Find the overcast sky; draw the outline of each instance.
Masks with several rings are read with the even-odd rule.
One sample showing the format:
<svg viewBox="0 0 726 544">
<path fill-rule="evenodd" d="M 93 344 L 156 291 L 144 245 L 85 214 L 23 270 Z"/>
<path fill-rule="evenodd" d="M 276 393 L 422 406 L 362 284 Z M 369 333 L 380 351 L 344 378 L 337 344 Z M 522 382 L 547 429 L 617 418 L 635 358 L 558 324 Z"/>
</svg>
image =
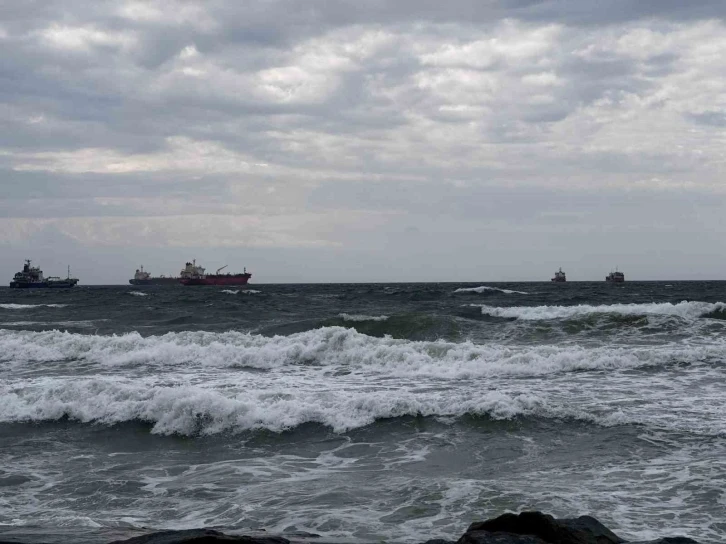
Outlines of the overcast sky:
<svg viewBox="0 0 726 544">
<path fill-rule="evenodd" d="M 721 0 L 328 0 L 176 1 L 25 0 L 0 3 L 0 278 L 4 283 L 30 257 L 49 274 L 62 274 L 69 263 L 83 284 L 126 282 L 140 263 L 154 274 L 176 273 L 192 257 L 211 270 L 228 263 L 232 272 L 247 267 L 254 283 L 324 281 L 460 281 L 547 280 L 560 265 L 572 280 L 600 280 L 617 264 L 629 279 L 726 279 L 726 3 Z"/>
</svg>

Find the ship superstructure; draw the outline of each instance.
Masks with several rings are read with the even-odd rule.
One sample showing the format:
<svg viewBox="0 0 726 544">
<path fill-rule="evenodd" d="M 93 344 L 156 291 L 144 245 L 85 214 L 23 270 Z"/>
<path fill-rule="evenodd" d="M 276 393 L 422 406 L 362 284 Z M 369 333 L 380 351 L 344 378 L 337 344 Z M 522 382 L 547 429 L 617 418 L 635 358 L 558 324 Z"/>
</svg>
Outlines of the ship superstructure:
<svg viewBox="0 0 726 544">
<path fill-rule="evenodd" d="M 135 271 L 134 278 L 129 280 L 130 285 L 178 285 L 180 277 L 168 277 L 163 275 L 156 277 L 152 277 L 150 273 L 144 270 L 143 264 Z"/>
<path fill-rule="evenodd" d="M 206 274 L 205 268 L 197 265 L 195 259 L 191 262 L 187 262 L 181 272 L 179 282 L 186 286 L 220 285 L 224 286 L 231 285 L 246 285 L 252 274 L 246 272 L 246 267 L 243 273 L 229 274 L 221 274 L 220 272 L 228 266 L 226 265 L 220 268 L 213 274 Z"/>
<path fill-rule="evenodd" d="M 610 282 L 617 283 L 621 283 L 625 281 L 625 277 L 623 272 L 621 272 L 616 269 L 615 271 L 612 271 L 606 276 L 605 281 Z"/>
<path fill-rule="evenodd" d="M 71 277 L 70 272 L 70 267 L 68 267 L 68 274 L 66 279 L 55 276 L 45 278 L 41 269 L 36 266 L 32 266 L 30 259 L 26 260 L 22 270 L 16 273 L 9 285 L 12 288 L 68 288 L 73 287 L 78 283 L 79 279 Z"/>
<path fill-rule="evenodd" d="M 566 275 L 564 271 L 563 272 L 561 266 L 558 271 L 555 272 L 554 277 L 550 279 L 553 282 L 566 282 Z"/>
</svg>

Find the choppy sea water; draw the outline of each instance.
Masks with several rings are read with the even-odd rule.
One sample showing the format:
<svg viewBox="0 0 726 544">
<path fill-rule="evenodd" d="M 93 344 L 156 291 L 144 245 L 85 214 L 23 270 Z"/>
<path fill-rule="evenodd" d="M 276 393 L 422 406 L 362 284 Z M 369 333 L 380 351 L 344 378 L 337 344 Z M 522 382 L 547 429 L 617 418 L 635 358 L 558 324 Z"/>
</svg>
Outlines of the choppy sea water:
<svg viewBox="0 0 726 544">
<path fill-rule="evenodd" d="M 507 510 L 539 509 L 561 516 L 592 514 L 628 540 L 680 534 L 710 543 L 726 540 L 726 282 L 630 282 L 620 285 L 599 283 L 264 285 L 243 289 L 164 287 L 82 287 L 66 291 L 0 291 L 0 535 L 53 535 L 58 542 L 100 542 L 146 529 L 206 527 L 286 533 L 307 531 L 338 540 L 415 542 L 434 537 L 458 537 L 471 521 L 498 515 Z"/>
</svg>

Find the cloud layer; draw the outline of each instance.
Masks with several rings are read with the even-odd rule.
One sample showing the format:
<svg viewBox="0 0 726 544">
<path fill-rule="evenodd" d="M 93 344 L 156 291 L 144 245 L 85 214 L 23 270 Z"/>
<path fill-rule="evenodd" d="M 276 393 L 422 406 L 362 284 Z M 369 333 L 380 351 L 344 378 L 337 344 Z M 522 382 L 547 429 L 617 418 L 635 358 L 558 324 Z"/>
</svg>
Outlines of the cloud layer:
<svg viewBox="0 0 726 544">
<path fill-rule="evenodd" d="M 0 188 L 0 245 L 30 251 L 47 232 L 90 253 L 106 248 L 194 250 L 198 248 L 330 251 L 341 265 L 324 279 L 346 279 L 360 259 L 389 263 L 384 274 L 371 279 L 537 279 L 558 262 L 582 267 L 584 280 L 623 254 L 643 277 L 657 276 L 663 265 L 654 255 L 670 253 L 696 259 L 698 268 L 713 278 L 726 271 L 714 256 L 725 249 L 723 224 L 726 105 L 726 9 L 721 2 L 498 1 L 402 2 L 198 2 L 164 0 L 156 2 L 75 2 L 13 3 L 0 17 Z M 417 257 L 446 258 L 475 273 L 454 278 L 437 269 L 422 275 Z M 280 281 L 311 280 L 317 272 L 280 275 L 256 262 L 268 277 Z M 602 262 L 586 260 L 595 243 Z M 469 248 L 487 249 L 476 258 Z M 484 269 L 492 259 L 502 267 Z M 0 269 L 8 276 L 15 262 Z"/>
</svg>

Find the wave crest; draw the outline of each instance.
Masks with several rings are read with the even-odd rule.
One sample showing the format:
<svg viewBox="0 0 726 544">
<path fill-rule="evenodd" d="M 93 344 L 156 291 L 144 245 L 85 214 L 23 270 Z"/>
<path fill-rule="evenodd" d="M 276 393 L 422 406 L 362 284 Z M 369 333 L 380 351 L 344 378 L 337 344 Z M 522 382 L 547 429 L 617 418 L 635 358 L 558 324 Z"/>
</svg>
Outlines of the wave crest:
<svg viewBox="0 0 726 544">
<path fill-rule="evenodd" d="M 51 379 L 30 387 L 18 388 L 0 387 L 5 401 L 0 408 L 0 422 L 56 421 L 65 418 L 84 423 L 97 423 L 109 425 L 133 421 L 149 422 L 153 425 L 152 432 L 160 434 L 202 435 L 265 429 L 278 432 L 291 429 L 306 423 L 319 423 L 340 432 L 369 425 L 377 420 L 407 416 L 435 416 L 458 417 L 468 414 L 489 416 L 495 419 L 507 419 L 546 411 L 540 398 L 533 395 L 510 395 L 498 392 L 488 392 L 475 398 L 462 399 L 443 393 L 424 397 L 404 392 L 332 392 L 317 395 L 309 393 L 271 393 L 267 391 L 245 391 L 231 395 L 198 386 L 167 387 L 97 379 L 71 380 Z"/>
<path fill-rule="evenodd" d="M 373 316 L 357 314 L 352 314 L 342 313 L 337 315 L 345 321 L 355 322 L 374 321 L 379 322 L 388 320 L 389 316 L 384 315 L 378 316 Z"/>
<path fill-rule="evenodd" d="M 474 293 L 481 294 L 487 292 L 499 292 L 507 294 L 521 294 L 525 295 L 530 293 L 527 292 L 505 289 L 487 286 L 478 286 L 480 287 L 468 288 L 460 288 L 455 290 L 454 293 Z"/>
<path fill-rule="evenodd" d="M 713 313 L 726 311 L 726 303 L 722 302 L 712 303 L 693 301 L 683 301 L 677 304 L 669 303 L 632 304 L 558 306 L 526 306 L 496 307 L 484 305 L 473 305 L 481 308 L 482 314 L 497 317 L 527 320 L 540 320 L 563 319 L 598 313 L 637 316 L 658 315 L 673 316 L 685 319 L 696 319 Z"/>
</svg>

